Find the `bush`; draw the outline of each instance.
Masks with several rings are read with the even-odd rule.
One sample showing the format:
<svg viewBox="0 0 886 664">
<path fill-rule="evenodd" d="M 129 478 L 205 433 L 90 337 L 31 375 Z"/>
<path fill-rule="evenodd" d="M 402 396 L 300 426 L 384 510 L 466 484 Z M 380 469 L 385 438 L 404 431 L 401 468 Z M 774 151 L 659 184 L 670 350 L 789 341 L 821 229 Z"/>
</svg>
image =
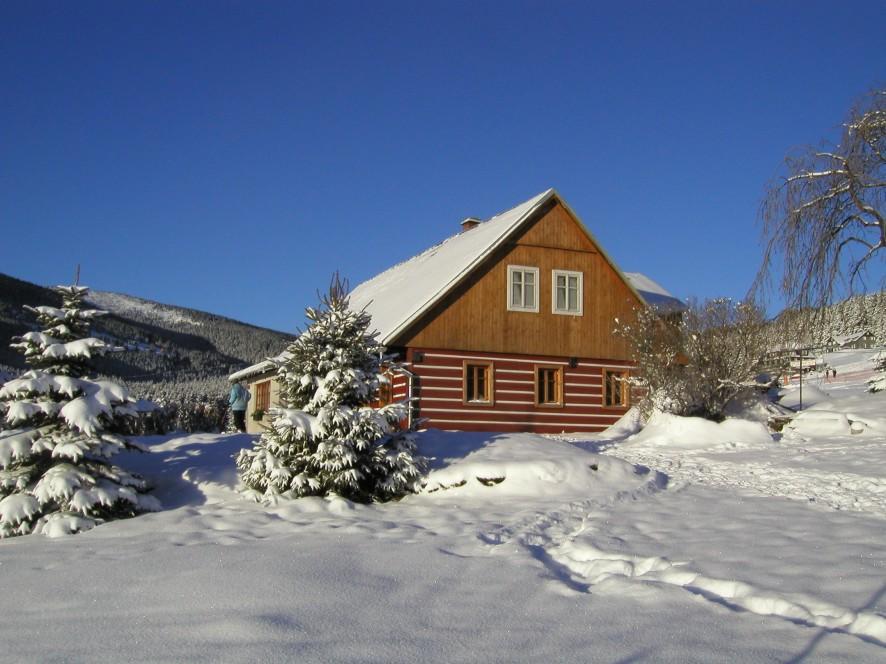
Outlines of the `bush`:
<svg viewBox="0 0 886 664">
<path fill-rule="evenodd" d="M 652 308 L 640 310 L 633 321 L 617 323 L 616 332 L 627 340 L 633 357 L 637 364 L 632 381 L 644 393 L 639 405 L 646 416 L 655 410 L 681 415 L 699 416 L 714 420 L 723 420 L 724 410 L 729 402 L 754 388 L 756 375 L 765 352 L 765 322 L 761 309 L 751 304 L 739 303 L 727 298 L 718 298 L 690 306 L 680 319 L 661 319 Z"/>
</svg>

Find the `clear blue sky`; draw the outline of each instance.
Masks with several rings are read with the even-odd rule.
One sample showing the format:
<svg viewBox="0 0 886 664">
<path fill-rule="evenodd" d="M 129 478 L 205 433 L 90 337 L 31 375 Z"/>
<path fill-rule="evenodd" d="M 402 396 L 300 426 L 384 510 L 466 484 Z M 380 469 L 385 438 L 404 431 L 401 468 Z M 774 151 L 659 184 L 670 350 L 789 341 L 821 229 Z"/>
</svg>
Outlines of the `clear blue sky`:
<svg viewBox="0 0 886 664">
<path fill-rule="evenodd" d="M 52 2 L 0 1 L 0 272 L 45 285 L 70 282 L 80 262 L 83 284 L 205 310 L 276 329 L 293 331 L 337 268 L 355 284 L 453 234 L 464 216 L 490 216 L 552 186 L 561 193 L 623 270 L 645 272 L 679 297 L 743 296 L 759 263 L 757 212 L 762 192 L 790 147 L 838 137 L 837 127 L 855 98 L 886 81 L 886 3 L 876 2 L 373 2 Z"/>
</svg>

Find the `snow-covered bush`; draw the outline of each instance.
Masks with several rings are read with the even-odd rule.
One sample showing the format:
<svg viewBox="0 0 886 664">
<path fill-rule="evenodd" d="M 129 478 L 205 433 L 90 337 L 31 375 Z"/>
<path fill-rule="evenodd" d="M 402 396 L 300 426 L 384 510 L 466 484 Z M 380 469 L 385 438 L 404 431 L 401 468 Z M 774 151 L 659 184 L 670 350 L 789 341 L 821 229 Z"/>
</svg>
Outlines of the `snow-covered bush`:
<svg viewBox="0 0 886 664">
<path fill-rule="evenodd" d="M 28 309 L 35 314 L 42 329 L 19 336 L 11 346 L 23 353 L 31 369 L 0 387 L 0 400 L 4 405 L 3 417 L 8 428 L 0 434 L 0 537 L 38 532 L 52 536 L 86 530 L 107 519 L 126 517 L 159 508 L 156 499 L 143 493 L 147 488 L 144 480 L 110 464 L 108 459 L 121 450 L 138 447 L 106 428 L 115 419 L 132 413 L 132 401 L 125 388 L 110 381 L 87 379 L 91 358 L 111 349 L 104 341 L 87 336 L 91 321 L 104 312 L 81 308 L 87 288 L 76 286 L 55 288 L 63 298 L 62 308 L 43 306 Z"/>
<path fill-rule="evenodd" d="M 332 493 L 360 502 L 389 500 L 419 489 L 426 462 L 416 453 L 413 432 L 400 430 L 400 423 L 406 416 L 406 404 L 399 403 L 373 408 L 368 405 L 378 398 L 382 351 L 375 332 L 370 332 L 371 317 L 364 311 L 356 312 L 349 308 L 346 285 L 336 275 L 319 309 L 307 308 L 306 315 L 311 324 L 287 349 L 283 360 L 278 361 L 277 376 L 281 386 L 281 398 L 288 408 L 273 410 L 271 424 L 252 450 L 243 450 L 237 460 L 241 478 L 251 495 L 258 500 L 272 501 L 279 497 L 321 496 Z"/>
<path fill-rule="evenodd" d="M 663 319 L 651 308 L 638 310 L 634 321 L 617 321 L 616 332 L 627 340 L 636 365 L 634 381 L 644 395 L 639 405 L 644 414 L 658 411 L 679 415 L 693 415 L 715 420 L 722 419 L 727 404 L 748 391 L 756 389 L 755 377 L 765 352 L 764 319 L 762 312 L 755 306 L 722 297 L 691 306 L 679 320 Z"/>
</svg>

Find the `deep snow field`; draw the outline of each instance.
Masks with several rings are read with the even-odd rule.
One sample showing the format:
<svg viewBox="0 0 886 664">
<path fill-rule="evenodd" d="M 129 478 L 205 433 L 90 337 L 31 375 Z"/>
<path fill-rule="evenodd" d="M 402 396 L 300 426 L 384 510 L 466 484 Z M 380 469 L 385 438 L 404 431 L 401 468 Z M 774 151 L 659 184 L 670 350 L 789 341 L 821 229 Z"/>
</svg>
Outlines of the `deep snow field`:
<svg viewBox="0 0 886 664">
<path fill-rule="evenodd" d="M 303 499 L 266 507 L 239 497 L 233 455 L 253 440 L 247 435 L 197 435 L 145 438 L 153 453 L 117 457 L 118 462 L 151 478 L 165 510 L 60 539 L 31 536 L 0 541 L 0 661 L 186 661 L 449 662 L 886 662 L 886 393 L 864 393 L 871 352 L 829 355 L 838 378 L 803 381 L 804 412 L 782 434 L 770 435 L 760 423 L 730 420 L 722 424 L 658 416 L 634 436 L 630 420 L 598 436 L 551 437 L 430 431 L 420 434 L 420 449 L 435 460 L 425 493 L 392 504 L 364 506 L 337 499 Z M 799 403 L 798 385 L 787 388 L 784 403 Z"/>
</svg>

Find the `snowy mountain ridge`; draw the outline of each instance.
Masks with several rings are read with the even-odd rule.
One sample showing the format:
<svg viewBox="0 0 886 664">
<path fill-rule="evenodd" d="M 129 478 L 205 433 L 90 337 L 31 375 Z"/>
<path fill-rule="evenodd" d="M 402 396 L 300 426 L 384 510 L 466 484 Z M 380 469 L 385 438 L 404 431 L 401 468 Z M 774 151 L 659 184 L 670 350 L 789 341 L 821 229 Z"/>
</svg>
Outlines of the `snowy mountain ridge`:
<svg viewBox="0 0 886 664">
<path fill-rule="evenodd" d="M 127 348 L 129 352 L 117 353 L 97 361 L 97 368 L 103 373 L 124 379 L 130 383 L 184 382 L 210 379 L 222 385 L 231 372 L 279 353 L 294 336 L 289 334 L 258 327 L 206 312 L 151 301 L 121 293 L 91 291 L 87 299 L 90 304 L 110 313 L 96 321 L 92 334 L 111 343 Z M 15 369 L 25 368 L 21 355 L 9 348 L 11 338 L 32 330 L 36 321 L 23 306 L 58 306 L 57 297 L 50 289 L 0 273 L 0 364 Z"/>
<path fill-rule="evenodd" d="M 91 306 L 122 316 L 126 316 L 138 318 L 142 317 L 163 320 L 173 325 L 183 324 L 198 327 L 205 324 L 201 321 L 188 314 L 189 310 L 178 307 L 157 303 L 134 296 L 107 291 L 90 291 L 87 301 Z"/>
</svg>

